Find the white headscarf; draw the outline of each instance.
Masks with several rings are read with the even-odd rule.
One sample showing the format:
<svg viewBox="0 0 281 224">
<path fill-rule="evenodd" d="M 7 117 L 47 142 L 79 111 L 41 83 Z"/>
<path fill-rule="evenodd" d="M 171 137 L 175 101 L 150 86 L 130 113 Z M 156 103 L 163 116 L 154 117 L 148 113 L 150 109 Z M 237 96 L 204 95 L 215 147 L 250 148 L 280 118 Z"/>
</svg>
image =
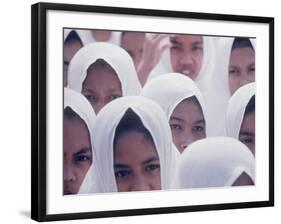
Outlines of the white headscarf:
<svg viewBox="0 0 281 224">
<path fill-rule="evenodd" d="M 226 137 L 217 137 L 215 138 L 209 138 L 197 141 L 190 145 L 182 154 L 177 168 L 175 180 L 175 188 L 202 188 L 217 187 L 232 186 L 244 171 L 254 182 L 255 180 L 255 161 L 253 156 L 246 146 L 237 140 Z"/>
<path fill-rule="evenodd" d="M 99 59 L 102 59 L 108 63 L 114 70 L 116 72 L 121 84 L 122 92 L 122 96 L 133 95 L 139 95 L 141 88 L 135 68 L 133 62 L 131 58 L 125 50 L 119 47 L 109 43 L 101 42 L 90 44 L 85 46 L 78 51 L 72 59 L 69 66 L 68 75 L 68 83 L 70 88 L 76 91 L 81 92 L 83 83 L 87 75 L 87 70 L 93 63 Z"/>
<path fill-rule="evenodd" d="M 253 96 L 255 95 L 255 83 L 249 83 L 239 88 L 232 96 L 229 101 L 226 114 L 226 132 L 227 136 L 237 139 L 239 139 L 239 134 L 247 105 L 252 97 Z"/>
<path fill-rule="evenodd" d="M 208 82 L 212 79 L 212 75 L 215 64 L 215 47 L 214 38 L 212 37 L 206 36 L 202 36 L 203 40 L 203 58 L 202 65 L 198 74 L 198 75 L 194 81 L 199 87 L 202 92 L 204 87 Z M 167 73 L 173 72 L 171 61 L 170 48 L 163 52 L 163 54 L 159 62 L 149 75 L 148 80 L 160 75 Z"/>
<path fill-rule="evenodd" d="M 171 132 L 165 115 L 161 108 L 154 102 L 144 97 L 138 96 L 130 96 L 126 97 L 122 97 L 107 104 L 98 114 L 94 128 L 95 132 L 94 139 L 94 145 L 96 152 L 99 171 L 94 174 L 95 175 L 94 179 L 96 180 L 90 192 L 117 192 L 117 187 L 114 170 L 114 153 L 113 144 L 116 128 L 126 111 L 130 108 L 136 113 L 152 136 L 159 158 L 160 163 L 161 181 L 161 189 L 169 189 L 172 183 L 172 179 L 174 176 L 174 172 L 176 165 L 178 152 L 173 147 Z"/>
<path fill-rule="evenodd" d="M 91 105 L 85 97 L 81 94 L 70 89 L 66 88 L 64 88 L 64 109 L 68 107 L 72 109 L 85 123 L 87 127 L 90 137 L 91 146 L 92 150 L 92 164 L 87 173 L 80 187 L 81 190 L 81 186 L 82 188 L 84 182 L 91 183 L 92 181 L 91 176 L 92 178 L 92 172 L 97 170 L 96 169 L 96 159 L 95 153 L 96 155 L 93 145 L 93 129 L 96 118 L 95 112 L 94 111 Z M 91 173 L 90 175 L 88 174 Z M 88 179 L 87 181 L 85 180 Z M 80 194 L 80 189 L 79 192 Z"/>
<path fill-rule="evenodd" d="M 204 99 L 199 89 L 193 80 L 186 76 L 178 73 L 168 73 L 152 79 L 147 82 L 144 86 L 141 92 L 141 95 L 149 98 L 153 100 L 159 104 L 165 112 L 168 119 L 169 120 L 174 110 L 178 104 L 184 100 L 189 98 L 195 96 L 199 103 L 201 107 L 206 124 L 207 132 L 208 134 L 208 122 Z"/>
</svg>

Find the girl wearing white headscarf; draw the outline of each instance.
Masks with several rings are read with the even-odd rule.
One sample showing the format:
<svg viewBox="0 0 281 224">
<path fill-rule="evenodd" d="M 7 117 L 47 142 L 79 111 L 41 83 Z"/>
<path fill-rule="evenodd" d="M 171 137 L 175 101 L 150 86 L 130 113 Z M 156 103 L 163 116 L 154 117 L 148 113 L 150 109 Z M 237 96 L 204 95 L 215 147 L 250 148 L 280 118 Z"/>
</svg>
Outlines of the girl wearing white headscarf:
<svg viewBox="0 0 281 224">
<path fill-rule="evenodd" d="M 217 85 L 222 91 L 221 92 L 229 98 L 238 88 L 248 83 L 255 81 L 255 39 L 245 38 L 240 38 L 222 37 L 218 39 L 217 48 L 217 61 L 216 70 L 214 78 Z M 239 61 L 237 62 L 232 59 L 239 58 L 244 62 Z M 246 50 L 246 52 L 241 52 L 241 50 Z M 236 81 L 233 79 L 237 79 L 237 83 L 233 83 Z M 244 68 L 241 66 L 247 67 L 247 70 Z M 231 62 L 235 62 L 234 64 Z"/>
<path fill-rule="evenodd" d="M 174 174 L 178 153 L 173 147 L 171 132 L 165 115 L 161 108 L 154 102 L 146 98 L 139 96 L 129 96 L 120 98 L 106 105 L 99 113 L 94 128 L 95 132 L 94 141 L 94 146 L 97 153 L 97 163 L 100 172 L 95 172 L 95 181 L 93 186 L 88 188 L 90 192 L 105 192 L 128 191 L 151 190 L 170 189 Z M 145 134 L 136 130 L 136 132 L 129 128 L 129 132 L 121 133 L 125 126 L 129 126 L 136 121 L 129 122 L 128 119 L 132 114 L 138 119 L 142 126 L 147 130 Z M 137 133 L 142 134 L 141 141 L 135 140 L 134 135 Z M 118 147 L 122 144 L 131 144 L 132 147 Z M 145 147 L 139 148 L 139 144 L 146 144 Z M 150 185 L 151 180 L 156 181 L 156 183 Z M 154 151 L 149 149 L 154 146 Z M 133 163 L 136 159 L 139 163 Z M 141 168 L 138 168 L 139 164 L 141 164 Z M 143 157 L 146 160 L 142 161 Z M 152 180 L 148 177 L 153 177 Z M 141 174 L 147 175 L 145 177 Z M 125 160 L 129 163 L 124 162 Z M 123 151 L 125 149 L 128 151 Z"/>
<path fill-rule="evenodd" d="M 250 83 L 243 86 L 238 89 L 232 96 L 229 101 L 226 114 L 226 132 L 227 136 L 237 139 L 246 144 L 253 154 L 255 154 L 255 97 L 255 83 Z M 250 101 L 251 103 L 252 106 L 250 106 Z"/>
<path fill-rule="evenodd" d="M 100 42 L 87 45 L 78 51 L 71 61 L 68 73 L 68 77 L 69 87 L 74 90 L 82 93 L 91 103 L 97 113 L 105 104 L 114 99 L 121 96 L 136 95 L 140 93 L 141 88 L 136 71 L 134 67 L 134 64 L 131 58 L 125 50 L 117 46 L 108 43 Z M 95 75 L 95 79 L 99 79 L 99 83 L 97 80 L 93 80 Z M 99 96 L 99 91 L 101 92 Z"/>
<path fill-rule="evenodd" d="M 174 35 L 177 36 L 183 36 L 190 37 L 195 36 L 202 37 L 202 51 L 203 55 L 201 63 L 200 61 L 201 66 L 198 67 L 199 71 L 194 71 L 192 72 L 198 73 L 194 79 L 192 78 L 198 86 L 202 92 L 210 82 L 212 78 L 212 74 L 214 69 L 215 63 L 215 42 L 214 44 L 215 39 L 214 37 L 195 35 Z M 156 66 L 150 74 L 148 79 L 167 73 L 174 72 L 176 72 L 184 74 L 188 76 L 192 74 L 185 74 L 185 73 L 187 69 L 183 69 L 183 71 L 174 71 L 171 61 L 171 50 L 173 47 L 173 43 L 171 47 L 172 48 L 169 48 L 163 52 L 162 56 L 159 63 Z M 169 37 L 173 39 L 173 36 Z"/>
<path fill-rule="evenodd" d="M 210 127 L 208 125 L 208 121 L 204 99 L 199 89 L 194 82 L 188 77 L 178 73 L 168 73 L 152 79 L 146 83 L 142 90 L 141 95 L 150 98 L 159 104 L 165 112 L 170 124 L 172 130 L 174 142 L 180 152 L 181 152 L 192 142 L 205 137 L 208 136 Z M 177 117 L 174 113 L 177 108 L 185 102 L 193 102 L 192 108 L 188 107 L 183 108 L 190 110 L 179 111 Z M 193 113 L 197 111 L 197 115 Z"/>
<path fill-rule="evenodd" d="M 76 92 L 66 88 L 64 90 L 64 164 L 63 168 L 64 172 L 64 194 L 74 194 L 78 193 L 78 191 L 86 174 L 90 170 L 95 170 L 95 154 L 92 141 L 93 135 L 93 128 L 96 116 L 91 106 L 84 96 Z"/>
<path fill-rule="evenodd" d="M 226 137 L 216 137 L 214 138 L 209 138 L 198 141 L 189 146 L 188 150 L 184 151 L 178 163 L 175 179 L 175 188 L 199 188 L 222 187 L 249 185 L 253 185 L 255 181 L 255 161 L 253 156 L 244 144 L 234 139 Z"/>
</svg>

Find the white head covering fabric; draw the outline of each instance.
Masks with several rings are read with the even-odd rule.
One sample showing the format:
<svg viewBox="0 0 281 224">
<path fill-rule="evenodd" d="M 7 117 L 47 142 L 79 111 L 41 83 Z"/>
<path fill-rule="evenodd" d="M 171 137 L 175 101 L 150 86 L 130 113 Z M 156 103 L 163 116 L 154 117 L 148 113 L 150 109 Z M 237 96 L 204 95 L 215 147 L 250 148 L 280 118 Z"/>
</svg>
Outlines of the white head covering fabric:
<svg viewBox="0 0 281 224">
<path fill-rule="evenodd" d="M 66 88 L 64 88 L 64 109 L 68 107 L 72 109 L 85 123 L 88 129 L 89 135 L 90 135 L 90 139 L 92 151 L 92 164 L 87 173 L 82 184 L 81 183 L 80 189 L 82 188 L 84 182 L 91 183 L 92 181 L 91 176 L 92 178 L 92 174 L 88 175 L 91 173 L 96 170 L 96 162 L 95 157 L 96 159 L 95 153 L 96 155 L 93 145 L 93 129 L 96 117 L 95 113 L 92 107 L 86 98 L 81 94 L 70 89 Z M 87 181 L 85 180 L 88 179 Z"/>
<path fill-rule="evenodd" d="M 201 85 L 205 86 L 211 80 L 213 71 L 215 64 L 215 47 L 214 38 L 212 37 L 206 36 L 202 36 L 203 38 L 203 59 L 201 68 L 198 75 L 196 79 L 194 80 L 201 90 L 202 92 Z M 160 75 L 167 73 L 173 72 L 171 61 L 170 49 L 168 49 L 164 51 L 162 56 L 159 62 L 149 75 L 148 80 Z"/>
<path fill-rule="evenodd" d="M 239 88 L 232 96 L 229 101 L 226 114 L 226 132 L 227 136 L 237 139 L 239 139 L 239 134 L 244 117 L 246 107 L 250 100 L 255 94 L 255 83 L 249 83 Z"/>
<path fill-rule="evenodd" d="M 169 189 L 172 183 L 172 179 L 174 176 L 174 172 L 176 165 L 178 152 L 173 146 L 171 132 L 165 115 L 161 108 L 154 102 L 144 97 L 138 96 L 128 96 L 119 98 L 107 104 L 98 114 L 94 128 L 95 132 L 94 139 L 94 146 L 97 153 L 97 160 L 99 171 L 94 174 L 95 183 L 91 188 L 90 192 L 116 192 L 117 188 L 114 171 L 114 153 L 113 144 L 116 128 L 126 111 L 130 108 L 136 113 L 150 133 L 152 137 L 156 147 L 160 162 L 161 182 L 161 189 Z"/>
<path fill-rule="evenodd" d="M 85 46 L 78 51 L 72 59 L 69 66 L 68 75 L 68 83 L 70 88 L 76 91 L 81 92 L 83 83 L 87 75 L 87 70 L 93 63 L 99 59 L 102 59 L 108 63 L 114 70 L 116 72 L 121 84 L 122 92 L 123 96 L 132 95 L 139 95 L 141 88 L 135 68 L 133 62 L 131 58 L 125 50 L 119 47 L 109 43 L 101 42 L 90 44 Z"/>
<path fill-rule="evenodd" d="M 159 104 L 165 112 L 168 119 L 169 120 L 174 110 L 178 104 L 184 100 L 189 98 L 195 96 L 199 103 L 201 107 L 206 124 L 207 132 L 208 133 L 208 121 L 204 100 L 201 92 L 193 80 L 186 76 L 178 73 L 168 73 L 154 78 L 148 81 L 144 86 L 141 92 L 141 95 L 149 98 L 153 100 Z"/>
<path fill-rule="evenodd" d="M 175 180 L 175 188 L 202 188 L 217 187 L 232 186 L 244 171 L 254 182 L 255 180 L 255 161 L 253 155 L 246 146 L 237 140 L 226 137 L 217 137 L 215 138 L 209 138 L 197 141 L 190 145 L 183 153 L 178 163 Z"/>
</svg>

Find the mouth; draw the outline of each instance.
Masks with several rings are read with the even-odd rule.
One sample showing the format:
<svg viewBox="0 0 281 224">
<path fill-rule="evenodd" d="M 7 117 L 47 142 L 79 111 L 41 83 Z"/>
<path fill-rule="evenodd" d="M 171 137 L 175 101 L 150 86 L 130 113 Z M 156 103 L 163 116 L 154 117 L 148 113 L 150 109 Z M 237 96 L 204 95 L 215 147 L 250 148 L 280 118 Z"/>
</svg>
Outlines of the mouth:
<svg viewBox="0 0 281 224">
<path fill-rule="evenodd" d="M 76 194 L 74 193 L 68 189 L 64 189 L 64 193 L 62 194 L 67 195 L 69 195 Z"/>
<path fill-rule="evenodd" d="M 185 70 L 181 70 L 181 73 L 187 76 L 191 76 L 192 75 L 192 71 L 188 69 L 183 69 Z"/>
</svg>

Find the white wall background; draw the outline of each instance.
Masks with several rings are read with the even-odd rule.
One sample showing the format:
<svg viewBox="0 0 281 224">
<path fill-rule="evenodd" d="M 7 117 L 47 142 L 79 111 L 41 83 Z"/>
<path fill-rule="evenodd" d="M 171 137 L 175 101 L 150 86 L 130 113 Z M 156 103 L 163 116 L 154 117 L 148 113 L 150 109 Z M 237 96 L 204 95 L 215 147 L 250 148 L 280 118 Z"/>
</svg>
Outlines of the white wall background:
<svg viewBox="0 0 281 224">
<path fill-rule="evenodd" d="M 0 223 L 36 223 L 30 219 L 30 120 L 30 52 L 30 6 L 37 1 L 14 0 L 1 3 L 0 38 L 1 42 L 0 49 L 0 97 L 1 101 L 0 118 L 1 143 L 0 156 Z M 122 223 L 122 224 L 163 222 L 172 223 L 229 223 L 264 223 L 271 222 L 276 224 L 281 217 L 280 176 L 280 154 L 281 142 L 279 138 L 281 125 L 280 121 L 281 105 L 279 98 L 281 94 L 279 87 L 281 70 L 280 63 L 280 41 L 281 37 L 280 28 L 280 7 L 277 0 L 258 1 L 242 0 L 229 1 L 219 0 L 198 0 L 194 1 L 180 0 L 166 1 L 138 0 L 97 0 L 93 1 L 87 0 L 59 0 L 63 3 L 70 3 L 126 7 L 147 8 L 169 10 L 181 10 L 186 11 L 263 16 L 275 17 L 275 84 L 276 88 L 275 95 L 276 102 L 275 107 L 275 135 L 276 139 L 275 146 L 275 172 L 276 188 L 275 195 L 276 202 L 274 208 L 265 208 L 243 209 L 189 213 L 127 217 L 77 221 L 59 222 L 63 223 L 99 223 L 103 224 Z"/>
</svg>

